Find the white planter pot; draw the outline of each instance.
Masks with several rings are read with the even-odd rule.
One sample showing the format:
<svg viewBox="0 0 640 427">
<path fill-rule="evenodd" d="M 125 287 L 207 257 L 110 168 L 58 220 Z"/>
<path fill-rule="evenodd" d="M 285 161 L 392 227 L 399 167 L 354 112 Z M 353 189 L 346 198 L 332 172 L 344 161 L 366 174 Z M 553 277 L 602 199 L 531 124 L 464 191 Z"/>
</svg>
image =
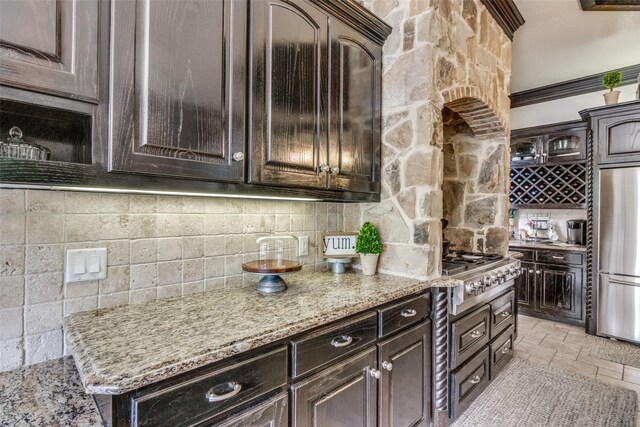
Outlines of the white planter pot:
<svg viewBox="0 0 640 427">
<path fill-rule="evenodd" d="M 611 91 L 604 94 L 603 95 L 605 99 L 605 104 L 608 105 L 614 104 L 618 103 L 619 95 L 620 95 L 620 91 Z"/>
<path fill-rule="evenodd" d="M 364 276 L 365 275 L 371 276 L 376 274 L 378 259 L 380 254 L 360 254 L 360 259 L 362 266 Z"/>
</svg>

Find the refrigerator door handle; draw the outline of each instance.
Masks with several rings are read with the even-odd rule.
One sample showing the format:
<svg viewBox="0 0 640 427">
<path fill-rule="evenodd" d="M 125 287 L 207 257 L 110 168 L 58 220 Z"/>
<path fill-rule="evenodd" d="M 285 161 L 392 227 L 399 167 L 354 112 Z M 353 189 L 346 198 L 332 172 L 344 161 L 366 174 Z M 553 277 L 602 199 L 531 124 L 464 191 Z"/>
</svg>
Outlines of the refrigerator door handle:
<svg viewBox="0 0 640 427">
<path fill-rule="evenodd" d="M 612 283 L 629 286 L 636 286 L 640 287 L 640 278 L 626 276 L 610 275 L 609 276 L 609 282 Z"/>
</svg>

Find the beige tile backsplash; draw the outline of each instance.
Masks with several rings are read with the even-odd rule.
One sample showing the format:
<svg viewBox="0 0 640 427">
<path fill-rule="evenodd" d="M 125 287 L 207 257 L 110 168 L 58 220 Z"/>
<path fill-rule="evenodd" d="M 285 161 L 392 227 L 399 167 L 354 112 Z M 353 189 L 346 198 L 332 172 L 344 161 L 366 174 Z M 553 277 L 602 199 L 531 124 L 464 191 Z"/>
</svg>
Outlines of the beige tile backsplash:
<svg viewBox="0 0 640 427">
<path fill-rule="evenodd" d="M 0 371 L 60 357 L 66 352 L 61 324 L 63 317 L 74 312 L 126 304 L 132 304 L 228 286 L 250 285 L 258 279 L 254 276 L 242 274 L 241 263 L 257 256 L 256 237 L 270 233 L 308 235 L 310 242 L 309 255 L 301 258 L 306 270 L 326 267 L 321 257 L 317 257 L 317 232 L 343 229 L 343 204 L 168 196 L 126 195 L 29 190 L 0 189 Z M 107 278 L 99 281 L 63 284 L 64 253 L 67 249 L 107 247 Z"/>
</svg>

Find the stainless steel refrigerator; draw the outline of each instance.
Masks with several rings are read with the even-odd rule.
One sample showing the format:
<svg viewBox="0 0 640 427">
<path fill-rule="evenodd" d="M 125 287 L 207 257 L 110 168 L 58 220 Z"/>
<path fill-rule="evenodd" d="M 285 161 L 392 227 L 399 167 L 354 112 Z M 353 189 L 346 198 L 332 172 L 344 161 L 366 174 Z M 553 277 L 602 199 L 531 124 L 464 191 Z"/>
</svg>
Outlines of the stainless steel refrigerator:
<svg viewBox="0 0 640 427">
<path fill-rule="evenodd" d="M 598 255 L 597 334 L 640 343 L 640 167 L 600 169 Z"/>
</svg>

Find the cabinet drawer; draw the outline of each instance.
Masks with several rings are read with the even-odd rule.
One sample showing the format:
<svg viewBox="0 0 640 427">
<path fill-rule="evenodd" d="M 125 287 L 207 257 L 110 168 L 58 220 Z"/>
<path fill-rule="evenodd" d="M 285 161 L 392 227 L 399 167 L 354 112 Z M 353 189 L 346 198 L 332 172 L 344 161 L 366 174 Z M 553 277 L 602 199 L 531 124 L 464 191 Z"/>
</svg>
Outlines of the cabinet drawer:
<svg viewBox="0 0 640 427">
<path fill-rule="evenodd" d="M 410 325 L 417 323 L 429 315 L 430 309 L 430 294 L 424 294 L 419 296 L 395 303 L 378 309 L 379 317 L 379 336 L 383 337 Z"/>
<path fill-rule="evenodd" d="M 452 350 L 452 366 L 456 367 L 460 365 L 473 354 L 475 353 L 488 343 L 490 334 L 490 318 L 491 310 L 489 305 L 485 305 L 472 313 L 452 323 L 452 335 L 453 339 Z"/>
<path fill-rule="evenodd" d="M 482 391 L 488 385 L 489 379 L 489 369 L 490 362 L 488 345 L 483 350 L 475 356 L 467 363 L 451 374 L 451 391 L 452 413 L 453 418 L 458 417 Z"/>
<path fill-rule="evenodd" d="M 132 397 L 131 408 L 132 426 L 157 426 L 164 425 L 179 426 L 188 425 L 208 419 L 222 412 L 262 395 L 287 383 L 287 347 L 282 347 L 263 355 L 198 376 L 190 380 Z"/>
<path fill-rule="evenodd" d="M 372 311 L 317 330 L 305 335 L 299 339 L 291 341 L 292 351 L 292 377 L 295 378 L 325 366 L 375 341 L 377 336 L 377 313 Z"/>
<path fill-rule="evenodd" d="M 582 265 L 583 261 L 583 255 L 580 253 L 571 252 L 555 251 L 536 251 L 536 260 L 539 262 L 553 263 Z"/>
<path fill-rule="evenodd" d="M 491 359 L 490 370 L 490 378 L 491 380 L 495 379 L 498 373 L 505 367 L 509 360 L 511 360 L 513 356 L 513 346 L 514 334 L 515 328 L 511 326 L 501 334 L 490 345 L 490 355 Z"/>
<path fill-rule="evenodd" d="M 529 250 L 524 249 L 516 246 L 510 247 L 511 251 L 522 253 L 522 257 L 520 257 L 521 262 L 522 261 L 535 261 L 535 251 Z"/>
<path fill-rule="evenodd" d="M 511 291 L 491 302 L 491 331 L 490 335 L 492 340 L 503 331 L 510 326 L 514 324 L 515 302 L 515 291 Z"/>
</svg>

